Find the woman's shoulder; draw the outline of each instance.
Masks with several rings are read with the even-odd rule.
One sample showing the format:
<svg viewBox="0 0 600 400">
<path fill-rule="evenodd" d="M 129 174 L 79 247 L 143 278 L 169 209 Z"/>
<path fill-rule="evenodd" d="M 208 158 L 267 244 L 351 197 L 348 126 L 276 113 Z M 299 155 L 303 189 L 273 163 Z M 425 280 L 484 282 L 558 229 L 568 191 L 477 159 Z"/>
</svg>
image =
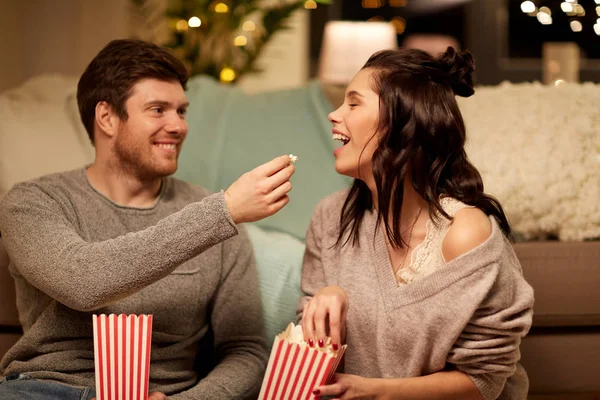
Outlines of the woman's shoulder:
<svg viewBox="0 0 600 400">
<path fill-rule="evenodd" d="M 445 260 L 448 262 L 468 252 L 486 242 L 492 233 L 492 225 L 490 219 L 482 210 L 475 207 L 462 207 L 451 214 L 453 219 L 442 243 L 442 252 Z"/>
</svg>

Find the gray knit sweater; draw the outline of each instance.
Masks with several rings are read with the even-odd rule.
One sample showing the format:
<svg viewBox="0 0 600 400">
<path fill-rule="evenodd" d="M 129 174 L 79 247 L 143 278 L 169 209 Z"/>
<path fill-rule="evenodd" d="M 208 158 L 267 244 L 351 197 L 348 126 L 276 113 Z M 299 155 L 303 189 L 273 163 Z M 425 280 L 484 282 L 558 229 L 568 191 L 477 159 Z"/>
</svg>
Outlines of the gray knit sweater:
<svg viewBox="0 0 600 400">
<path fill-rule="evenodd" d="M 305 294 L 299 305 L 299 319 L 304 304 L 321 288 L 327 285 L 340 285 L 346 292 L 349 299 L 345 360 L 345 372 L 366 377 L 395 378 L 423 376 L 443 370 L 450 365 L 469 375 L 486 400 L 499 399 L 526 400 L 528 385 L 527 375 L 518 362 L 520 357 L 519 344 L 532 324 L 533 290 L 523 277 L 521 268 L 509 242 L 505 238 L 494 218 L 490 218 L 492 225 L 492 236 L 478 247 L 437 268 L 431 275 L 406 285 L 398 286 L 391 267 L 382 229 L 375 231 L 376 213 L 367 212 L 360 229 L 360 248 L 347 243 L 342 249 L 333 247 L 338 236 L 340 212 L 347 190 L 328 197 L 319 204 L 312 219 L 307 235 L 307 247 L 303 264 L 302 287 Z"/>
<path fill-rule="evenodd" d="M 26 373 L 35 378 L 51 380 L 77 386 L 94 386 L 94 367 L 92 313 L 154 314 L 150 374 L 150 389 L 167 393 L 171 399 L 232 399 L 256 397 L 267 359 L 256 270 L 251 245 L 243 229 L 238 230 L 228 214 L 223 193 L 210 194 L 205 190 L 172 178 L 164 179 L 159 198 L 153 207 L 144 209 L 123 207 L 115 204 L 92 188 L 83 169 L 47 176 L 15 186 L 0 203 L 0 230 L 11 261 L 10 270 L 16 281 L 17 303 L 25 335 L 5 356 L 0 365 L 0 374 Z M 195 371 L 204 371 L 205 377 L 199 381 Z"/>
</svg>

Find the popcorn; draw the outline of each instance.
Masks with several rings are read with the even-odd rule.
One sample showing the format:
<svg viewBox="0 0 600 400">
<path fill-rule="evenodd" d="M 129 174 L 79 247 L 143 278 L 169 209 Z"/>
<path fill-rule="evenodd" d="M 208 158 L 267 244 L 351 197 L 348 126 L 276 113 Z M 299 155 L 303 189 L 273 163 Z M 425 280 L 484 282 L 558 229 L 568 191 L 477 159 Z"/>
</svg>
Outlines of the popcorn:
<svg viewBox="0 0 600 400">
<path fill-rule="evenodd" d="M 311 348 L 303 339 L 302 326 L 290 323 L 285 331 L 276 336 L 258 400 L 270 399 L 275 400 L 317 399 L 318 397 L 311 392 L 317 387 L 327 383 L 333 376 L 345 352 L 346 344 L 338 350 L 333 350 L 330 337 L 326 340 L 326 345 L 322 348 Z"/>
<path fill-rule="evenodd" d="M 97 400 L 147 400 L 150 362 L 152 327 L 152 315 L 108 315 L 93 315 L 94 358 L 95 362 L 96 396 Z"/>
<path fill-rule="evenodd" d="M 298 344 L 305 344 L 302 327 L 301 325 L 295 325 L 291 322 L 286 329 L 287 330 L 283 332 L 279 335 L 283 335 L 288 334 L 287 340 L 290 342 Z"/>
<path fill-rule="evenodd" d="M 298 156 L 292 155 L 294 154 L 289 154 L 289 156 L 291 163 L 295 164 L 298 159 Z"/>
</svg>

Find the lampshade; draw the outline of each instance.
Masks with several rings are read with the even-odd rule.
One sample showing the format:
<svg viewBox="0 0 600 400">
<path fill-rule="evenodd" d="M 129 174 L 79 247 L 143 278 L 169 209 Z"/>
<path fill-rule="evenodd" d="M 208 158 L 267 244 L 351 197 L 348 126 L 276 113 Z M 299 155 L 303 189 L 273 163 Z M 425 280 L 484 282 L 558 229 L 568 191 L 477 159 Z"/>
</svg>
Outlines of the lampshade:
<svg viewBox="0 0 600 400">
<path fill-rule="evenodd" d="M 553 84 L 558 85 L 564 82 L 570 82 L 572 83 L 579 82 L 580 56 L 580 49 L 577 43 L 573 42 L 544 42 L 542 51 L 543 80 L 544 84 Z"/>
<path fill-rule="evenodd" d="M 397 34 L 392 24 L 383 22 L 330 21 L 325 27 L 321 50 L 318 76 L 321 81 L 328 84 L 344 85 L 349 83 L 354 76 L 364 65 L 371 55 L 377 51 L 387 49 L 393 49 L 397 47 Z"/>
</svg>

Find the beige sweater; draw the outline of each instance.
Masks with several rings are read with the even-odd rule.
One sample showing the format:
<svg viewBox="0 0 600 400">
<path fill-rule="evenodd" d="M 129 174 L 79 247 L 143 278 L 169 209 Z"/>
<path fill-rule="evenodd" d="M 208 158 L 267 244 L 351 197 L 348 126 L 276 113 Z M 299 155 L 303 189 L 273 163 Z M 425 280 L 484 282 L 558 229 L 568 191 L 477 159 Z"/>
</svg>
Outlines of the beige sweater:
<svg viewBox="0 0 600 400">
<path fill-rule="evenodd" d="M 505 238 L 494 218 L 490 218 L 492 225 L 492 236 L 478 247 L 439 267 L 429 275 L 406 285 L 398 286 L 390 264 L 382 228 L 375 232 L 376 213 L 367 212 L 360 230 L 360 248 L 348 244 L 340 249 L 333 247 L 338 235 L 340 213 L 347 191 L 342 191 L 329 196 L 320 202 L 313 216 L 307 235 L 307 244 L 302 273 L 302 290 L 306 293 L 299 303 L 299 319 L 304 304 L 322 287 L 328 285 L 340 285 L 349 296 L 345 361 L 345 372 L 366 377 L 389 378 L 413 377 L 431 374 L 446 369 L 448 364 L 469 375 L 485 399 L 526 399 L 528 387 L 527 375 L 518 363 L 521 338 L 527 334 L 532 322 L 533 290 L 523 277 L 521 268 L 509 242 Z"/>
<path fill-rule="evenodd" d="M 7 352 L 0 365 L 0 374 L 25 373 L 35 378 L 56 381 L 76 386 L 94 386 L 94 361 L 91 313 L 153 314 L 153 329 L 149 388 L 166 393 L 173 400 L 251 398 L 257 395 L 267 359 L 256 270 L 251 245 L 243 229 L 238 230 L 229 216 L 222 193 L 210 194 L 205 190 L 172 178 L 165 179 L 157 202 L 153 207 L 143 209 L 118 206 L 94 190 L 83 169 L 45 177 L 15 186 L 0 203 L 0 230 L 11 261 L 10 270 L 16 281 L 18 310 L 24 331 L 22 339 Z"/>
</svg>

